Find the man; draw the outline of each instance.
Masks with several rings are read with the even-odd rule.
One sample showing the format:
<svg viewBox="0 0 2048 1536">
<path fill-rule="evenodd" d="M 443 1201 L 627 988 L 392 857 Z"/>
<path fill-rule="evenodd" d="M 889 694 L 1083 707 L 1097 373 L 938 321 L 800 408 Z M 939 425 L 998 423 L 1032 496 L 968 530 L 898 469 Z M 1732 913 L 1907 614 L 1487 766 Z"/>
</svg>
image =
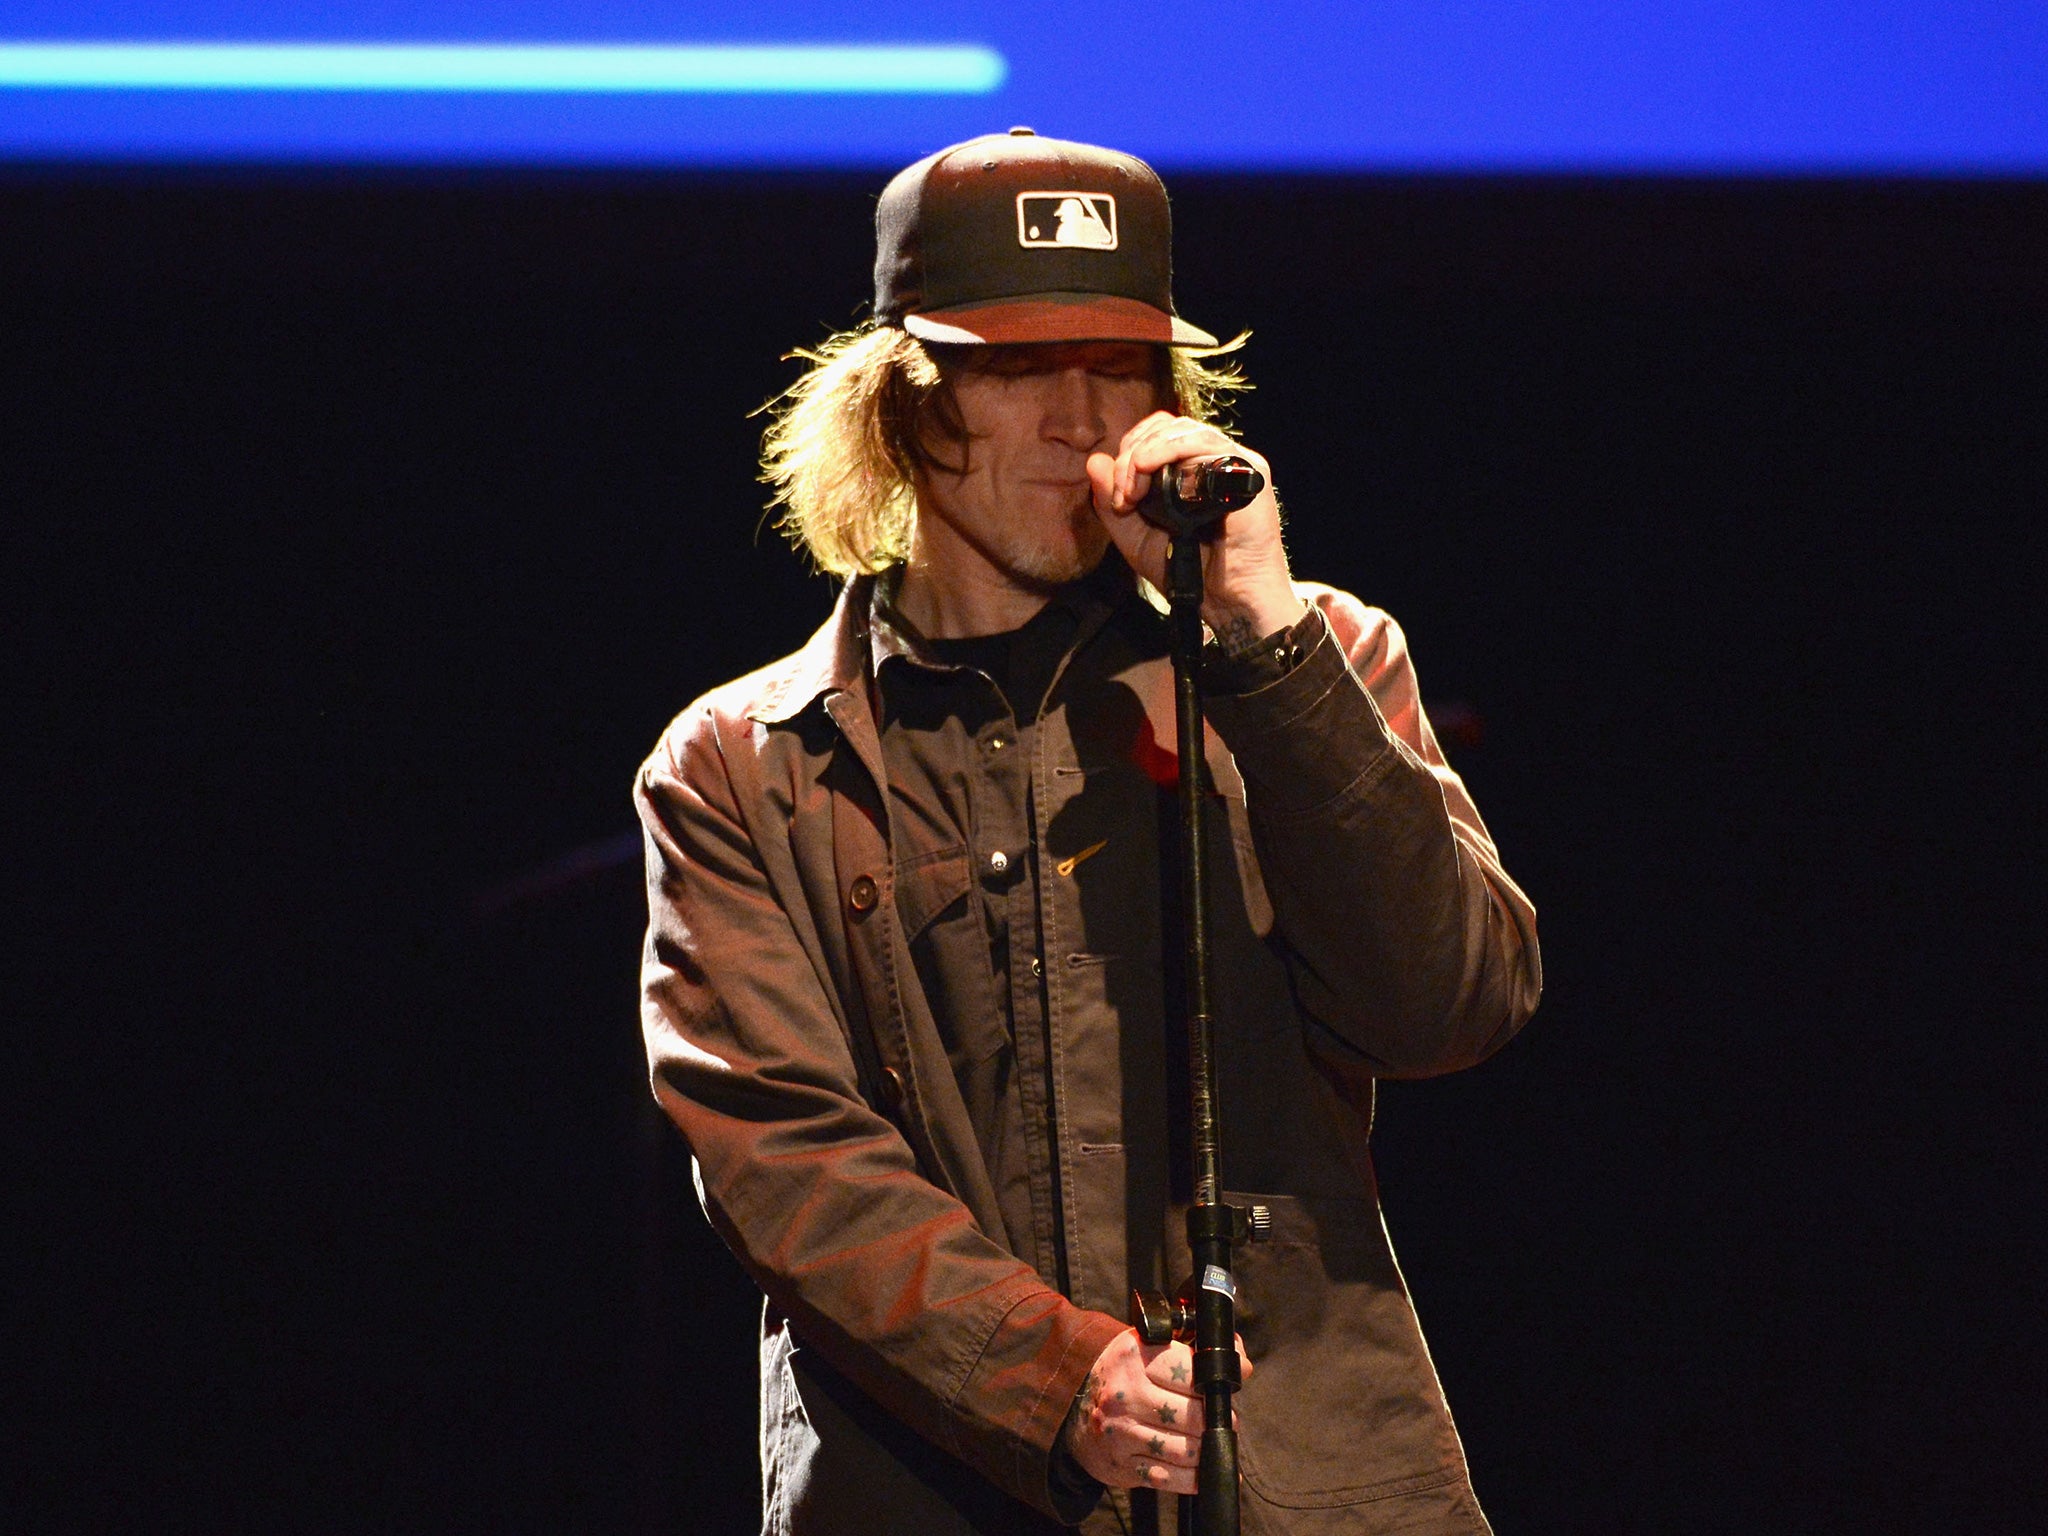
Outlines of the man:
<svg viewBox="0 0 2048 1536">
<path fill-rule="evenodd" d="M 895 177 L 878 205 L 875 324 L 822 347 L 769 430 L 766 464 L 791 532 L 822 566 L 848 578 L 831 619 L 800 653 L 701 699 L 670 726 L 638 780 L 651 886 L 643 1014 L 656 1094 L 691 1146 L 708 1216 L 765 1292 L 761 1430 L 766 1532 L 1171 1530 L 1176 1496 L 1192 1491 L 1202 1412 L 1185 1346 L 1143 1347 L 1122 1318 L 1132 1286 L 1172 1288 L 1187 1269 L 1172 1148 L 1181 1110 L 1171 986 L 1173 718 L 1165 623 L 1135 578 L 1163 590 L 1165 538 L 1137 510 L 1162 465 L 1227 450 L 1267 464 L 1203 419 L 1234 378 L 1207 360 L 1226 348 L 1172 312 L 1167 196 L 1141 161 L 1016 130 L 943 150 Z M 1219 1049 L 1230 1198 L 1272 1208 L 1272 1238 L 1242 1252 L 1241 1339 L 1256 1367 L 1239 1397 L 1246 1532 L 1485 1532 L 1460 1448 L 1384 1233 L 1367 1146 L 1374 1078 L 1452 1071 L 1490 1054 L 1527 1019 L 1540 987 L 1534 918 L 1428 727 L 1398 628 L 1347 594 L 1291 580 L 1272 490 L 1226 520 L 1205 556 Z"/>
</svg>

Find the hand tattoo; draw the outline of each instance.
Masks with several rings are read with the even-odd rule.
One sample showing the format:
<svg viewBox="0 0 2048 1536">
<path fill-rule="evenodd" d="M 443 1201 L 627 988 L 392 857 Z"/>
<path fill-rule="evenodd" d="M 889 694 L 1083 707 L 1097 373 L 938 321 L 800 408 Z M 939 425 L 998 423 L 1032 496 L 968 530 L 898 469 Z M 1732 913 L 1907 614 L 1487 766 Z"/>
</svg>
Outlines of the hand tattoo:
<svg viewBox="0 0 2048 1536">
<path fill-rule="evenodd" d="M 1188 1370 L 1186 1366 L 1176 1363 L 1170 1369 L 1170 1377 L 1173 1382 L 1185 1382 L 1188 1378 Z"/>
<path fill-rule="evenodd" d="M 1171 1404 L 1164 1404 L 1159 1407 L 1159 1416 L 1162 1423 L 1169 1426 L 1175 1424 L 1177 1420 L 1177 1412 Z"/>
<path fill-rule="evenodd" d="M 1150 1439 L 1148 1449 L 1154 1457 L 1162 1456 L 1167 1445 L 1161 1436 L 1155 1434 Z"/>
</svg>

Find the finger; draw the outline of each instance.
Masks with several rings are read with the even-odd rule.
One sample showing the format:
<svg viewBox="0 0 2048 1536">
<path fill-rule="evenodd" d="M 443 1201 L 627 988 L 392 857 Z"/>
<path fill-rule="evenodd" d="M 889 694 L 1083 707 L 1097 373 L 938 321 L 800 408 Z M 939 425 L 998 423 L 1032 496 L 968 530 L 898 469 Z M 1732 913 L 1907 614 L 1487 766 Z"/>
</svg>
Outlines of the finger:
<svg viewBox="0 0 2048 1536">
<path fill-rule="evenodd" d="M 1197 1390 L 1193 1380 L 1193 1352 L 1187 1344 L 1177 1341 L 1161 1347 L 1147 1358 L 1145 1365 L 1147 1377 L 1157 1386 L 1169 1392 L 1191 1397 Z"/>
<path fill-rule="evenodd" d="M 1119 443 L 1116 456 L 1120 461 L 1126 456 L 1132 446 L 1151 434 L 1185 418 L 1164 410 L 1151 412 L 1126 431 Z"/>
<path fill-rule="evenodd" d="M 1136 471 L 1126 458 L 1119 461 L 1117 484 L 1113 504 L 1119 510 L 1133 510 L 1151 491 L 1151 480 L 1149 475 Z"/>
<path fill-rule="evenodd" d="M 1136 510 L 1134 504 L 1113 510 L 1097 505 L 1097 515 L 1115 545 L 1130 568 L 1163 591 L 1166 581 L 1165 566 L 1168 539 L 1165 532 L 1139 516 L 1129 515 Z"/>
<path fill-rule="evenodd" d="M 1191 1444 L 1198 1443 L 1206 1427 L 1206 1405 L 1202 1396 L 1157 1398 L 1148 1402 L 1128 1402 L 1117 1405 L 1119 1411 L 1102 1415 L 1097 1426 L 1106 1430 L 1113 1427 L 1119 1432 L 1134 1432 L 1143 1439 L 1157 1432 L 1171 1441 L 1176 1434 Z M 1241 1428 L 1241 1416 L 1233 1404 L 1232 1429 Z"/>
<path fill-rule="evenodd" d="M 1134 1435 L 1142 1440 L 1154 1434 L 1199 1439 L 1205 1420 L 1202 1399 L 1155 1389 L 1129 1392 L 1106 1392 L 1098 1398 L 1090 1416 L 1097 1431 Z"/>
<path fill-rule="evenodd" d="M 1152 434 L 1178 419 L 1169 412 L 1155 411 L 1135 423 L 1121 438 L 1114 455 L 1121 471 L 1134 447 Z"/>
<path fill-rule="evenodd" d="M 1204 1406 L 1201 1398 L 1173 1395 L 1163 1392 L 1136 1406 L 1132 1418 L 1147 1429 L 1199 1439 L 1204 1423 Z"/>
<path fill-rule="evenodd" d="M 1239 446 L 1219 430 L 1202 423 L 1182 421 L 1147 436 L 1133 445 L 1130 456 L 1134 471 L 1149 473 L 1180 459 L 1196 455 L 1236 451 Z"/>
<path fill-rule="evenodd" d="M 1123 491 L 1131 505 L 1149 493 L 1151 472 L 1194 451 L 1193 443 L 1206 431 L 1201 425 L 1183 417 L 1157 415 L 1143 422 L 1127 436 L 1119 455 Z"/>
<path fill-rule="evenodd" d="M 1173 1467 L 1195 1465 L 1199 1458 L 1199 1438 L 1139 1428 L 1127 1437 L 1125 1447 L 1127 1454 Z"/>
<path fill-rule="evenodd" d="M 1133 1461 L 1135 1480 L 1132 1485 L 1189 1496 L 1196 1494 L 1196 1471 L 1192 1468 L 1171 1467 L 1140 1457 Z"/>
<path fill-rule="evenodd" d="M 1178 1397 L 1157 1391 L 1123 1392 L 1105 1388 L 1090 1408 L 1090 1426 L 1095 1433 L 1147 1441 L 1157 1435 L 1169 1444 L 1193 1444 L 1202 1437 L 1202 1400 L 1197 1397 Z"/>
<path fill-rule="evenodd" d="M 1193 1379 L 1193 1353 L 1185 1343 L 1175 1342 L 1169 1345 L 1148 1347 L 1144 1352 L 1146 1374 L 1154 1384 L 1168 1391 L 1193 1397 L 1200 1391 Z M 1242 1337 L 1237 1335 L 1235 1341 L 1240 1367 L 1240 1381 L 1249 1380 L 1255 1368 L 1245 1348 Z"/>
<path fill-rule="evenodd" d="M 1183 419 L 1162 411 L 1147 416 L 1131 428 L 1120 442 L 1117 457 L 1117 476 L 1116 493 L 1119 507 L 1134 507 L 1150 491 L 1149 479 L 1133 467 L 1133 454 L 1152 436 L 1171 427 Z"/>
</svg>

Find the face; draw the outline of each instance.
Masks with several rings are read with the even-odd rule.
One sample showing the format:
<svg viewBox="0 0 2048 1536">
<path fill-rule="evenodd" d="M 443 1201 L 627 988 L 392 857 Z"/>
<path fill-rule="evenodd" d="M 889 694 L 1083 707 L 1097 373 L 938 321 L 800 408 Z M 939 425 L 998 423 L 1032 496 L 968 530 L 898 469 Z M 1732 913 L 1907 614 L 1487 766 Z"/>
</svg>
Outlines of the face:
<svg viewBox="0 0 2048 1536">
<path fill-rule="evenodd" d="M 964 445 L 934 444 L 940 462 L 923 475 L 915 563 L 937 579 L 991 580 L 1035 592 L 1077 579 L 1095 566 L 1107 548 L 1108 536 L 1093 510 L 1085 465 L 1091 452 L 1114 453 L 1129 429 L 1160 406 L 1164 396 L 1161 352 L 1148 344 L 1094 342 L 992 347 L 980 351 L 950 375 L 959 413 L 968 435 Z"/>
</svg>

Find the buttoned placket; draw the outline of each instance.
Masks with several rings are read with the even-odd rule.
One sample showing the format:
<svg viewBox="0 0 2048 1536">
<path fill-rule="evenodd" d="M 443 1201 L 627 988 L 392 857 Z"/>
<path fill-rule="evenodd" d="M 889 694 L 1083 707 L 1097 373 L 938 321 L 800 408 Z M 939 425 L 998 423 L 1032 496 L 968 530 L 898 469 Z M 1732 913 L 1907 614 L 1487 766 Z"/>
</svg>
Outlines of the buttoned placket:
<svg viewBox="0 0 2048 1536">
<path fill-rule="evenodd" d="M 1043 949 L 1046 859 L 1044 830 L 1054 808 L 1044 796 L 1049 774 L 1044 743 L 1053 732 L 1040 717 L 1019 719 L 995 681 L 976 667 L 945 668 L 996 706 L 975 712 L 982 723 L 970 733 L 979 772 L 969 776 L 970 826 L 961 829 L 973 878 L 989 921 L 991 946 L 1000 951 L 1016 1073 L 1017 1109 L 1024 1146 L 1036 1266 L 1046 1282 L 1071 1295 L 1070 1179 L 1063 1150 L 1059 1028 L 1050 1011 L 1047 965 Z M 1084 612 L 1058 663 L 1040 710 L 1049 710 L 1067 668 L 1108 617 L 1108 604 Z M 897 641 L 893 648 L 918 667 L 931 670 L 934 663 L 916 657 L 916 645 Z"/>
<path fill-rule="evenodd" d="M 1057 1200 L 1054 1104 L 1048 1080 L 1042 966 L 1039 955 L 1037 840 L 1030 782 L 1030 762 L 1038 732 L 1035 723 L 1020 723 L 1005 710 L 993 730 L 984 732 L 979 741 L 986 794 L 978 796 L 978 845 L 973 850 L 988 908 L 1000 920 L 1022 1129 L 1028 1163 L 1035 1246 L 1042 1277 L 1063 1291 L 1067 1288 L 1063 1225 Z"/>
<path fill-rule="evenodd" d="M 1080 1234 L 1074 1230 L 1071 1139 L 1066 1133 L 1065 1032 L 1047 976 L 1046 943 L 1055 926 L 1048 921 L 1053 863 L 1045 832 L 1059 808 L 1050 770 L 1052 757 L 1071 767 L 1071 753 L 1054 708 L 1067 672 L 1108 618 L 1106 607 L 1085 614 L 1051 677 L 1037 717 L 1022 731 L 1013 758 L 1028 759 L 1028 788 L 1024 799 L 1029 841 L 1028 922 L 1033 947 L 1027 965 L 1012 951 L 1012 997 L 1030 999 L 1030 1026 L 1018 1015 L 1017 1035 L 1021 1080 L 1035 1098 L 1026 1104 L 1025 1128 L 1031 1160 L 1034 1201 L 1045 1200 L 1049 1229 L 1040 1242 L 1049 1243 L 1062 1292 L 1072 1296 Z"/>
<path fill-rule="evenodd" d="M 1061 1291 L 1071 1296 L 1075 1271 L 1070 1250 L 1074 1240 L 1065 1142 L 1060 1023 L 1053 1009 L 1043 954 L 1048 930 L 1046 880 L 1052 868 L 1044 843 L 1044 827 L 1049 819 L 1043 756 L 1054 731 L 1042 717 L 1032 725 L 1023 743 L 1029 753 L 1029 788 L 1026 799 L 1033 872 L 1030 917 L 1033 951 L 1027 968 L 1013 967 L 1013 995 L 1031 997 L 1030 1068 L 1025 1080 L 1036 1099 L 1035 1112 L 1027 1113 L 1027 1140 L 1032 1156 L 1034 1193 L 1042 1189 L 1050 1220 L 1048 1237 Z M 1019 1019 L 1019 1064 L 1024 1060 L 1026 1029 Z"/>
</svg>

